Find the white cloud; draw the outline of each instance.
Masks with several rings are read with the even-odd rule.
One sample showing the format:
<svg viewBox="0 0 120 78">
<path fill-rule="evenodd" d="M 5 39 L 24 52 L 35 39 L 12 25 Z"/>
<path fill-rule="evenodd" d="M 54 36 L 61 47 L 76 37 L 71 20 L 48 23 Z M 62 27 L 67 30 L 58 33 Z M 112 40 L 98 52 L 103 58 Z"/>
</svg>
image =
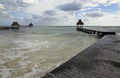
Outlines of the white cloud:
<svg viewBox="0 0 120 78">
<path fill-rule="evenodd" d="M 0 9 L 5 9 L 5 8 L 1 3 L 0 5 Z"/>
<path fill-rule="evenodd" d="M 108 0 L 91 0 L 95 3 L 98 3 L 103 4 L 107 3 Z"/>
<path fill-rule="evenodd" d="M 11 16 L 8 12 L 4 11 L 0 11 L 0 17 L 1 19 L 6 18 L 8 19 L 11 18 L 12 14 Z"/>
<path fill-rule="evenodd" d="M 116 3 L 120 4 L 120 0 L 110 0 L 110 4 L 112 4 Z"/>
<path fill-rule="evenodd" d="M 85 16 L 94 18 L 99 17 L 103 17 L 104 15 L 104 13 L 97 11 L 99 12 L 89 12 L 85 14 L 87 15 Z"/>
<path fill-rule="evenodd" d="M 88 17 L 87 20 L 86 22 L 85 20 L 86 25 L 99 26 L 113 26 L 111 25 L 116 26 L 120 25 L 120 22 L 117 20 L 120 20 L 120 12 L 119 12 L 115 14 L 110 14 L 104 13 L 104 16 L 97 18 L 92 18 Z"/>
<path fill-rule="evenodd" d="M 97 4 L 95 3 L 100 4 L 106 4 L 104 5 L 113 4 L 120 4 L 120 0 L 92 0 L 92 3 Z"/>
<path fill-rule="evenodd" d="M 37 2 L 37 0 L 22 0 L 24 3 L 33 4 Z"/>
<path fill-rule="evenodd" d="M 84 11 L 79 14 L 82 15 L 84 20 L 84 15 L 86 20 L 86 18 L 90 21 L 86 21 L 86 24 L 89 25 L 93 24 L 93 25 L 97 24 L 96 25 L 101 21 L 103 22 L 100 24 L 109 24 L 109 21 L 113 21 L 116 19 L 119 19 L 119 14 L 113 15 L 107 14 L 109 15 L 105 14 L 104 15 L 103 17 L 101 10 L 98 12 L 93 13 L 92 9 L 90 8 L 95 9 L 93 8 L 100 5 L 98 4 L 105 4 L 105 5 L 109 3 L 111 4 L 116 3 L 120 3 L 120 0 L 1 0 L 0 3 L 0 10 L 5 9 L 4 13 L 2 12 L 1 18 L 5 18 L 8 19 L 8 18 L 12 20 L 12 21 L 16 20 L 21 22 L 22 23 L 29 22 L 29 21 L 34 23 L 36 25 L 43 24 L 54 25 L 52 24 L 57 25 L 61 24 L 68 25 L 68 24 L 73 25 L 76 23 L 78 15 L 77 17 L 77 14 L 75 18 L 74 14 L 73 16 L 75 10 Z M 92 11 L 91 12 L 88 12 L 88 9 L 90 11 L 90 10 Z M 103 18 L 106 21 L 102 21 Z M 114 19 L 114 20 L 108 20 L 110 19 Z M 94 18 L 94 17 L 98 17 L 99 18 Z M 68 6 L 67 8 L 64 6 Z M 86 11 L 84 14 L 85 9 Z M 73 6 L 71 7 L 70 7 L 71 5 Z M 17 15 L 18 12 L 18 17 Z M 86 15 L 87 12 L 87 17 Z M 71 4 L 75 4 L 73 5 Z M 101 8 L 97 8 L 99 9 Z M 14 13 L 11 13 L 12 12 Z"/>
<path fill-rule="evenodd" d="M 99 5 L 96 3 L 91 3 L 93 2 L 89 3 L 87 3 L 87 4 L 83 6 L 85 7 L 94 7 Z"/>
</svg>

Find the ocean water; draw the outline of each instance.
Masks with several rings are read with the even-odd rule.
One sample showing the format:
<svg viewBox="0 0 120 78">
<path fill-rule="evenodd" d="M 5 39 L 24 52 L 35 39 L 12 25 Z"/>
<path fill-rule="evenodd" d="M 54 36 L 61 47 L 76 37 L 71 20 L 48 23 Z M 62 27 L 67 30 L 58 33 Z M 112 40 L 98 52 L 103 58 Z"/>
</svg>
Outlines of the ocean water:
<svg viewBox="0 0 120 78">
<path fill-rule="evenodd" d="M 0 30 L 0 78 L 39 78 L 43 76 L 47 73 L 54 69 L 74 56 L 79 53 L 84 49 L 86 48 L 98 40 L 95 35 L 91 35 L 84 33 L 76 31 L 76 28 L 74 27 L 59 27 L 52 26 L 50 27 L 44 26 L 40 27 L 35 27 L 31 28 L 27 27 L 22 27 L 18 30 Z"/>
</svg>

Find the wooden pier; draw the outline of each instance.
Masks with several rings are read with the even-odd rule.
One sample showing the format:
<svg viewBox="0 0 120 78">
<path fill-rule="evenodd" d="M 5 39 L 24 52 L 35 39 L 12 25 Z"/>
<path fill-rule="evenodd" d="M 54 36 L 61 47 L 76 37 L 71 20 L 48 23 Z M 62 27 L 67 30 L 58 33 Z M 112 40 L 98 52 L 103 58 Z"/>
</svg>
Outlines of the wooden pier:
<svg viewBox="0 0 120 78">
<path fill-rule="evenodd" d="M 101 29 L 103 30 L 99 29 L 95 29 L 91 28 L 92 29 L 88 28 L 78 27 L 76 29 L 77 31 L 81 31 L 89 34 L 97 34 L 98 36 L 111 35 L 116 35 L 116 32 L 107 30 L 108 29 Z"/>
<path fill-rule="evenodd" d="M 7 30 L 12 29 L 16 29 L 16 27 L 8 26 L 2 26 L 4 27 L 0 27 L 0 30 Z"/>
<path fill-rule="evenodd" d="M 60 66 L 49 73 L 48 73 L 43 77 L 41 78 L 120 78 L 120 36 L 114 35 L 108 35 L 110 36 L 105 36 L 89 47 L 81 52 L 71 59 Z"/>
</svg>

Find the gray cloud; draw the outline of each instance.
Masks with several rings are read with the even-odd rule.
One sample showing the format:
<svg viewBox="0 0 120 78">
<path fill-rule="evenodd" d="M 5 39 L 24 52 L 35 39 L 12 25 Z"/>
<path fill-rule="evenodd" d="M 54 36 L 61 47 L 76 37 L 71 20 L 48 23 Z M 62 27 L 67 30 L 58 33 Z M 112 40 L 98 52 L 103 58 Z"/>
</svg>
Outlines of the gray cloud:
<svg viewBox="0 0 120 78">
<path fill-rule="evenodd" d="M 3 20 L 3 18 L 8 19 L 11 21 L 17 21 L 21 23 L 21 24 L 25 24 L 31 22 L 36 25 L 47 25 L 56 24 L 62 21 L 67 20 L 69 19 L 69 15 L 73 13 L 71 11 L 73 11 L 81 9 L 82 5 L 78 3 L 74 2 L 73 4 L 73 2 L 59 6 L 58 7 L 56 6 L 53 7 L 56 9 L 50 10 L 48 7 L 48 10 L 46 9 L 42 11 L 37 12 L 39 13 L 35 12 L 31 12 L 35 9 L 33 8 L 37 9 L 35 8 L 41 9 L 39 8 L 44 9 L 43 7 L 38 7 L 38 5 L 36 6 L 30 6 L 34 4 L 32 4 L 28 2 L 26 2 L 22 0 L 0 0 L 0 4 L 4 5 L 5 9 L 4 11 L 6 12 L 2 13 L 4 12 L 0 13 L 1 16 L 0 16 L 2 19 L 0 20 Z M 68 14 L 65 12 L 62 11 L 70 11 Z M 57 7 L 57 9 L 55 8 Z M 30 8 L 30 12 L 29 10 Z M 59 9 L 61 10 L 58 10 Z"/>
<path fill-rule="evenodd" d="M 86 16 L 90 17 L 94 17 L 92 18 L 97 17 L 101 17 L 105 14 L 98 12 L 89 12 L 91 13 L 87 13 Z"/>
<path fill-rule="evenodd" d="M 60 18 L 53 16 L 44 16 L 44 14 L 42 15 L 32 15 L 33 17 L 33 22 L 34 22 L 39 25 L 40 24 L 41 25 L 52 24 L 60 20 L 58 19 Z"/>
<path fill-rule="evenodd" d="M 11 18 L 12 17 L 8 12 L 4 11 L 0 11 L 0 18 Z"/>
<path fill-rule="evenodd" d="M 23 7 L 27 7 L 31 5 L 23 2 L 24 1 L 18 0 L 17 2 L 18 6 Z"/>
<path fill-rule="evenodd" d="M 55 14 L 57 13 L 53 10 L 46 10 L 48 11 L 44 11 L 44 15 L 53 16 L 57 15 Z"/>
<path fill-rule="evenodd" d="M 62 5 L 58 6 L 57 8 L 63 11 L 73 11 L 80 10 L 82 8 L 82 4 L 78 3 L 76 3 L 72 2 L 74 3 L 69 3 Z"/>
<path fill-rule="evenodd" d="M 17 4 L 15 0 L 14 1 L 10 0 L 12 1 L 8 0 L 1 0 L 0 3 L 3 4 L 6 10 L 11 10 L 11 8 L 16 8 L 17 6 Z"/>
<path fill-rule="evenodd" d="M 21 8 L 30 6 L 30 4 L 26 3 L 21 0 L 1 0 L 0 3 L 3 4 L 7 11 L 8 10 L 13 10 L 13 11 Z"/>
</svg>

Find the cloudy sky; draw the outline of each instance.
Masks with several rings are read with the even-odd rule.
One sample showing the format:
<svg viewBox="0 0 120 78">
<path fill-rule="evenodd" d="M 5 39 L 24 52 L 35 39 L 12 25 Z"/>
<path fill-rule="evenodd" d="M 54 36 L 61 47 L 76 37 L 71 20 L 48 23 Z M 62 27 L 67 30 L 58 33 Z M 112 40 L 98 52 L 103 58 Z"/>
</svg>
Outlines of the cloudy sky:
<svg viewBox="0 0 120 78">
<path fill-rule="evenodd" d="M 120 27 L 120 0 L 0 0 L 0 25 L 9 25 L 14 21 L 18 21 L 20 24 L 25 25 L 31 22 L 35 25 L 37 26 L 54 25 L 59 25 L 57 26 L 64 25 L 75 25 L 75 24 L 78 19 L 82 19 L 84 21 L 85 25 L 103 25 L 112 26 L 119 25 Z"/>
</svg>

